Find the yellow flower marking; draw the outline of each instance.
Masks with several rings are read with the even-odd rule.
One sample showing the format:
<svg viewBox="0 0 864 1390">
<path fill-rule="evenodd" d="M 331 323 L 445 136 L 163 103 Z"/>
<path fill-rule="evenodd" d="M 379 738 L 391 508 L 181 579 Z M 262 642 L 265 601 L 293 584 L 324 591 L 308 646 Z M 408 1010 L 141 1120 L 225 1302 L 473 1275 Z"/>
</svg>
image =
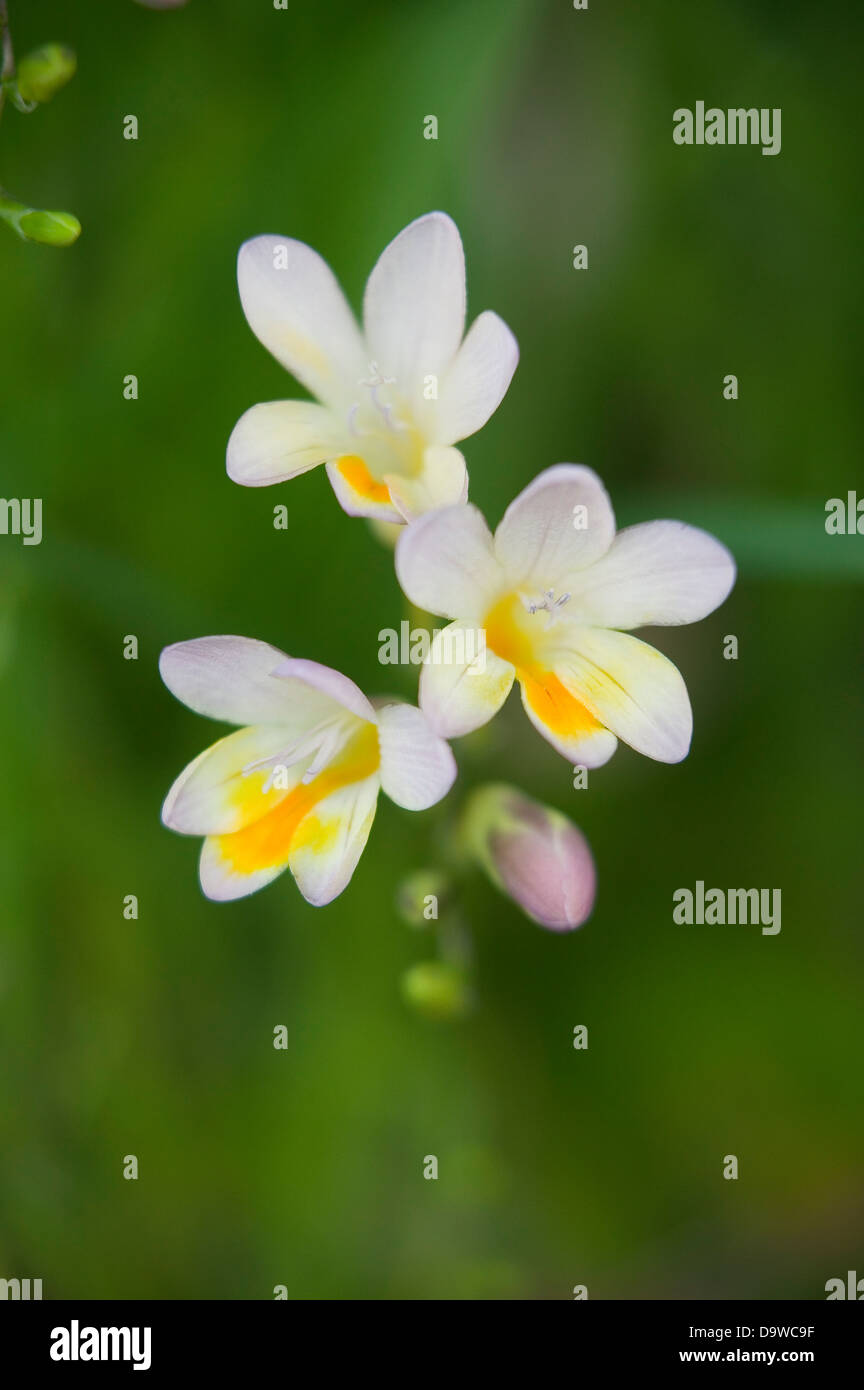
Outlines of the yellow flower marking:
<svg viewBox="0 0 864 1390">
<path fill-rule="evenodd" d="M 377 727 L 363 720 L 361 726 L 348 742 L 339 757 L 307 784 L 297 784 L 277 806 L 265 811 L 260 818 L 241 830 L 214 838 L 221 857 L 238 873 L 248 874 L 286 864 L 293 846 L 301 844 L 318 852 L 332 842 L 339 823 L 336 818 L 322 822 L 318 817 L 309 817 L 309 812 L 331 793 L 371 776 L 379 769 L 380 756 Z"/>
<path fill-rule="evenodd" d="M 360 456 L 344 455 L 336 460 L 336 466 L 340 474 L 354 491 L 364 499 L 378 503 L 389 503 L 391 499 L 388 486 L 375 480 L 366 463 Z"/>
<path fill-rule="evenodd" d="M 484 623 L 487 645 L 498 656 L 514 666 L 527 704 L 545 726 L 563 738 L 579 738 L 604 729 L 584 705 L 569 692 L 555 674 L 545 669 L 537 657 L 538 641 L 544 631 L 544 622 L 542 613 L 530 614 L 516 594 L 509 594 L 497 602 L 487 615 Z"/>
</svg>

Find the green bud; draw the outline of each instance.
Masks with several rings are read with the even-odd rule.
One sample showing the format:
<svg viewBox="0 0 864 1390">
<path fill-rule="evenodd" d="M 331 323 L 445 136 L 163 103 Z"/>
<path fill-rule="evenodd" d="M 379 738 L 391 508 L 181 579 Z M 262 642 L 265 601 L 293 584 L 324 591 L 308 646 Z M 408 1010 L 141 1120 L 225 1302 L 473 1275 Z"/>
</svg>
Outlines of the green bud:
<svg viewBox="0 0 864 1390">
<path fill-rule="evenodd" d="M 26 240 L 45 245 L 64 247 L 73 244 L 79 237 L 81 230 L 81 224 L 73 214 L 61 211 L 29 210 L 18 221 L 19 234 Z"/>
<path fill-rule="evenodd" d="M 419 962 L 402 975 L 401 986 L 403 997 L 408 1005 L 424 1017 L 437 1021 L 450 1021 L 465 1017 L 470 1012 L 472 1001 L 471 992 L 464 973 L 458 966 L 439 961 Z"/>
<path fill-rule="evenodd" d="M 0 220 L 4 221 L 24 240 L 55 246 L 68 246 L 78 239 L 81 229 L 80 223 L 71 213 L 37 210 L 16 201 L 0 190 Z"/>
<path fill-rule="evenodd" d="M 18 93 L 25 101 L 43 103 L 48 101 L 74 77 L 77 66 L 76 55 L 72 50 L 60 44 L 50 43 L 34 50 L 20 61 L 17 68 L 16 82 Z"/>
<path fill-rule="evenodd" d="M 414 927 L 423 927 L 438 918 L 442 902 L 449 890 L 449 882 L 444 874 L 435 869 L 424 869 L 411 874 L 402 881 L 397 890 L 396 906 L 400 916 L 407 925 Z"/>
</svg>

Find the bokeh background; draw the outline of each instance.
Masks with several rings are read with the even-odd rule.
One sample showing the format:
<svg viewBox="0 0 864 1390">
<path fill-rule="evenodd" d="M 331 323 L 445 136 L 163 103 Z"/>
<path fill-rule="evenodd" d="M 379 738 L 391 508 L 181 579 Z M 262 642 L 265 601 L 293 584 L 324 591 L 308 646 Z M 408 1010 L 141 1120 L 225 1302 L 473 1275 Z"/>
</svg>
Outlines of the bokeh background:
<svg viewBox="0 0 864 1390">
<path fill-rule="evenodd" d="M 580 1283 L 596 1298 L 824 1297 L 824 1284 L 862 1261 L 861 611 L 864 537 L 825 536 L 825 501 L 862 484 L 860 423 L 859 60 L 864 14 L 856 4 L 728 0 L 572 8 L 567 0 L 411 0 L 411 4 L 193 2 L 169 14 L 130 3 L 9 2 L 17 51 L 57 38 L 77 49 L 79 75 L 51 104 L 26 117 L 6 107 L 0 131 L 0 182 L 20 198 L 77 212 L 85 230 L 70 251 L 22 245 L 0 227 L 0 493 L 45 499 L 41 547 L 0 536 L 2 775 L 0 779 L 0 1276 L 42 1277 L 45 1297 L 271 1298 L 278 1283 L 294 1298 L 569 1298 Z M 437 206 L 457 218 L 467 250 L 470 315 L 493 306 L 517 332 L 522 360 L 505 404 L 466 449 L 473 497 L 493 522 L 537 471 L 561 459 L 590 463 L 608 483 L 621 523 L 673 515 L 714 530 L 736 552 L 741 578 L 729 603 L 701 625 L 653 634 L 686 675 L 697 721 L 692 754 L 682 766 L 658 766 L 623 748 L 577 792 L 567 765 L 529 729 L 515 698 L 488 731 L 457 745 L 463 778 L 443 810 L 409 817 L 385 801 L 349 891 L 324 911 L 307 907 L 287 877 L 249 901 L 217 907 L 199 894 L 196 844 L 160 827 L 159 803 L 178 770 L 220 731 L 181 707 L 158 682 L 157 655 L 166 642 L 236 631 L 341 668 L 365 688 L 414 693 L 414 671 L 378 666 L 378 631 L 404 616 L 389 552 L 337 507 L 322 471 L 272 490 L 240 490 L 224 476 L 224 447 L 233 422 L 252 402 L 300 394 L 244 324 L 233 264 L 242 240 L 269 231 L 306 239 L 332 262 L 355 306 L 377 253 L 408 220 Z M 567 938 L 542 932 L 480 878 L 468 885 L 461 909 L 473 938 L 475 1013 L 449 1025 L 418 1017 L 399 992 L 404 971 L 436 953 L 435 936 L 402 923 L 393 903 L 402 876 L 427 864 L 465 790 L 491 776 L 570 813 L 591 839 L 601 883 L 593 920 Z M 696 103 L 782 108 L 782 152 L 674 146 L 671 111 Z M 671 893 L 695 883 L 782 889 L 783 928 L 675 926 Z M 739 1156 L 740 1180 L 722 1180 L 725 1154 Z M 574 244 L 589 246 L 589 270 L 571 268 Z M 424 1155 L 439 1157 L 439 1181 L 423 1181 Z M 140 399 L 123 400 L 125 374 L 139 375 Z M 723 400 L 725 374 L 739 375 L 740 399 Z M 588 1026 L 589 1050 L 573 1051 L 574 1025 Z M 128 113 L 139 116 L 138 142 L 121 138 Z M 128 633 L 141 641 L 137 663 L 121 656 Z M 128 1153 L 139 1156 L 139 1181 L 121 1177 Z M 738 662 L 721 657 L 728 633 L 739 636 Z M 289 507 L 288 531 L 273 530 L 275 504 Z M 423 140 L 425 115 L 438 115 L 438 142 Z M 139 920 L 122 917 L 128 893 L 139 895 Z M 289 1049 L 272 1048 L 276 1025 L 287 1025 Z"/>
</svg>

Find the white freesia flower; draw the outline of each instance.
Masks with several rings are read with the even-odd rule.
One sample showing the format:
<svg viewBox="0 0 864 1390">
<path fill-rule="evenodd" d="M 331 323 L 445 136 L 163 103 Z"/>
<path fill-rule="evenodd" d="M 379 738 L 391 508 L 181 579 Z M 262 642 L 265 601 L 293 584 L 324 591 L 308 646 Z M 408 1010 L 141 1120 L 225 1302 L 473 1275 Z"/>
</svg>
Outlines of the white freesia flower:
<svg viewBox="0 0 864 1390">
<path fill-rule="evenodd" d="M 448 738 L 479 728 L 503 705 L 515 677 L 520 682 L 524 709 L 540 733 L 568 760 L 593 768 L 609 760 L 620 738 L 641 753 L 668 763 L 686 757 L 692 733 L 692 714 L 684 681 L 675 666 L 655 649 L 620 629 L 688 623 L 705 617 L 727 598 L 735 578 L 734 560 L 722 544 L 703 531 L 672 520 L 630 526 L 616 535 L 612 506 L 599 478 L 585 467 L 562 463 L 541 473 L 510 505 L 494 537 L 475 506 L 442 508 L 419 519 L 402 533 L 396 549 L 396 568 L 404 593 L 421 608 L 457 620 L 434 641 L 421 677 L 420 705 L 439 734 Z M 485 664 L 447 660 L 459 648 L 451 632 L 456 623 L 485 632 Z M 477 650 L 477 642 L 461 646 L 468 654 Z"/>
<path fill-rule="evenodd" d="M 175 696 L 199 714 L 244 727 L 223 738 L 195 759 L 175 781 L 162 808 L 163 823 L 181 833 L 205 837 L 200 862 L 200 881 L 207 897 L 225 901 L 251 894 L 289 868 L 306 900 L 316 906 L 331 902 L 348 884 L 367 840 L 380 789 L 405 810 L 422 810 L 441 800 L 452 784 L 457 770 L 449 746 L 431 731 L 422 713 L 413 705 L 386 703 L 376 709 L 349 678 L 316 662 L 291 658 L 264 642 L 233 636 L 213 636 L 166 647 L 159 660 L 162 679 Z"/>
<path fill-rule="evenodd" d="M 239 420 L 228 443 L 227 468 L 232 480 L 250 487 L 284 482 L 324 462 L 340 504 L 348 513 L 401 523 L 434 507 L 464 502 L 468 492 L 464 456 L 452 445 L 479 430 L 503 399 L 518 361 L 517 341 L 494 312 L 481 312 L 463 341 L 466 301 L 464 254 L 458 230 L 448 215 L 435 211 L 409 224 L 382 253 L 366 285 L 362 332 L 331 270 L 320 256 L 303 242 L 264 235 L 243 244 L 238 257 L 238 284 L 246 319 L 261 342 L 319 402 L 279 401 L 252 406 Z"/>
</svg>

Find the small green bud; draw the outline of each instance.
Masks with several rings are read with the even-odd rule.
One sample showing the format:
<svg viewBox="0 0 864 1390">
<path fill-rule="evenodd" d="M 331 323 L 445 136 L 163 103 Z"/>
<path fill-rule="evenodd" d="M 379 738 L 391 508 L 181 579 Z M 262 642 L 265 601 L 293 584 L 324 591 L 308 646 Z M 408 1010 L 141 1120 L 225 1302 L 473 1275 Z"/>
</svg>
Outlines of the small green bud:
<svg viewBox="0 0 864 1390">
<path fill-rule="evenodd" d="M 397 889 L 396 906 L 400 916 L 407 925 L 414 927 L 424 927 L 428 922 L 438 920 L 441 905 L 449 890 L 449 883 L 445 875 L 435 869 L 424 869 L 411 874 L 402 881 Z"/>
<path fill-rule="evenodd" d="M 64 247 L 73 244 L 79 237 L 82 225 L 72 213 L 57 211 L 30 210 L 17 220 L 19 233 L 27 240 L 45 245 Z"/>
<path fill-rule="evenodd" d="M 60 44 L 50 43 L 34 50 L 20 61 L 17 68 L 16 82 L 18 93 L 25 101 L 43 103 L 48 101 L 74 77 L 77 66 L 76 54 L 70 49 Z"/>
<path fill-rule="evenodd" d="M 80 235 L 81 225 L 71 213 L 33 209 L 16 201 L 0 189 L 0 220 L 5 221 L 22 239 L 47 245 L 70 246 Z"/>
<path fill-rule="evenodd" d="M 445 962 L 431 961 L 419 963 L 408 969 L 402 977 L 401 984 L 403 997 L 408 1005 L 424 1017 L 437 1021 L 450 1021 L 465 1017 L 470 1011 L 472 1000 L 471 992 L 464 973 L 459 967 Z"/>
</svg>

